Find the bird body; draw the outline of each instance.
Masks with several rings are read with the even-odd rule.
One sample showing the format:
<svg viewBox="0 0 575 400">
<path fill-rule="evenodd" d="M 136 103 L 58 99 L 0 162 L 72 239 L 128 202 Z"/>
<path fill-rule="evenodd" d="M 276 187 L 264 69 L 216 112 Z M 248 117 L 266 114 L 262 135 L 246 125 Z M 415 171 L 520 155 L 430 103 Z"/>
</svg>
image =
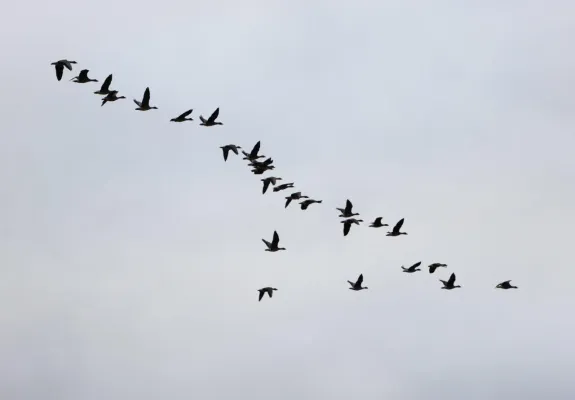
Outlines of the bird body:
<svg viewBox="0 0 575 400">
<path fill-rule="evenodd" d="M 276 252 L 281 250 L 285 250 L 287 249 L 278 247 L 279 243 L 279 236 L 276 231 L 274 231 L 273 238 L 271 243 L 267 241 L 264 239 L 261 240 L 266 244 L 267 248 L 265 251 L 274 252 Z"/>
<path fill-rule="evenodd" d="M 284 190 L 288 188 L 292 188 L 294 187 L 294 183 L 285 183 L 287 184 L 282 184 L 274 187 L 273 190 L 274 192 L 278 192 L 282 190 Z"/>
<path fill-rule="evenodd" d="M 71 81 L 78 83 L 85 83 L 94 82 L 98 82 L 98 80 L 89 78 L 88 75 L 89 70 L 88 69 L 84 69 L 80 71 L 79 75 L 71 79 Z"/>
<path fill-rule="evenodd" d="M 141 102 L 137 100 L 133 100 L 136 105 L 138 105 L 138 106 L 135 110 L 143 111 L 147 111 L 153 109 L 157 109 L 157 107 L 155 106 L 151 106 L 149 105 L 150 97 L 150 91 L 148 86 L 145 90 L 143 97 Z"/>
<path fill-rule="evenodd" d="M 202 121 L 200 125 L 205 126 L 209 126 L 222 125 L 224 124 L 220 122 L 216 122 L 216 120 L 219 115 L 219 108 L 217 108 L 211 115 L 207 120 L 201 115 L 199 117 L 201 121 Z"/>
<path fill-rule="evenodd" d="M 386 226 L 388 226 L 388 224 L 383 224 L 382 221 L 382 217 L 377 217 L 369 226 L 373 228 L 378 228 Z"/>
<path fill-rule="evenodd" d="M 356 282 L 348 281 L 351 287 L 348 289 L 356 291 L 367 289 L 369 288 L 367 287 L 362 287 L 363 278 L 363 274 L 360 274 Z"/>
<path fill-rule="evenodd" d="M 71 61 L 64 59 L 57 61 L 50 64 L 55 66 L 56 76 L 58 81 L 60 81 L 63 75 L 63 71 L 65 67 L 66 68 L 71 71 L 72 71 L 72 64 L 76 64 L 78 62 L 74 61 Z"/>
<path fill-rule="evenodd" d="M 422 262 L 421 261 L 414 264 L 410 267 L 409 268 L 401 267 L 405 273 L 413 273 L 421 270 L 417 268 L 420 266 Z"/>
<path fill-rule="evenodd" d="M 127 97 L 123 96 L 117 96 L 118 92 L 119 91 L 112 91 L 106 95 L 102 100 L 102 102 L 101 106 L 102 106 L 107 102 L 111 102 L 115 101 L 119 99 L 124 99 Z"/>
<path fill-rule="evenodd" d="M 191 118 L 185 118 L 188 116 L 193 112 L 193 109 L 191 109 L 183 113 L 177 117 L 171 119 L 170 122 L 178 122 L 193 121 L 193 119 Z"/>
<path fill-rule="evenodd" d="M 346 202 L 346 204 L 345 208 L 335 208 L 342 213 L 338 217 L 348 218 L 359 215 L 359 213 L 353 213 L 352 210 L 353 206 L 349 198 Z"/>
<path fill-rule="evenodd" d="M 322 203 L 322 200 L 307 199 L 309 200 L 304 200 L 304 201 L 300 203 L 301 210 L 305 210 L 311 205 L 315 203 L 319 203 L 318 204 Z"/>
<path fill-rule="evenodd" d="M 454 285 L 455 283 L 456 277 L 455 273 L 452 273 L 448 281 L 440 280 L 443 284 L 444 285 L 442 288 L 442 289 L 451 290 L 455 288 L 459 288 L 462 287 L 458 285 Z"/>
<path fill-rule="evenodd" d="M 392 231 L 387 233 L 386 236 L 393 236 L 406 235 L 408 234 L 404 232 L 400 232 L 402 226 L 404 222 L 404 218 L 402 218 L 402 219 L 398 221 L 392 230 Z"/>
<path fill-rule="evenodd" d="M 271 299 L 273 295 L 273 291 L 279 290 L 278 289 L 270 287 L 264 287 L 266 288 L 258 289 L 259 293 L 259 300 L 257 301 L 261 301 L 266 292 Z"/>
<path fill-rule="evenodd" d="M 507 280 L 509 281 L 505 281 L 497 285 L 496 288 L 503 289 L 516 289 L 519 287 L 511 285 L 511 280 Z"/>
</svg>

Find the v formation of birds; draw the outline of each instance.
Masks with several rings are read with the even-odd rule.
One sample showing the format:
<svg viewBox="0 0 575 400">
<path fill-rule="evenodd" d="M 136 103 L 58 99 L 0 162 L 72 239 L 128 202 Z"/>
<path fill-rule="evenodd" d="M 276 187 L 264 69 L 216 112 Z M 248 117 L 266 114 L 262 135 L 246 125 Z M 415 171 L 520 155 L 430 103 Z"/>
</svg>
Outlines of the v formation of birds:
<svg viewBox="0 0 575 400">
<path fill-rule="evenodd" d="M 224 161 L 227 161 L 231 151 L 238 156 L 240 149 L 243 156 L 243 160 L 247 160 L 252 173 L 256 175 L 261 175 L 274 169 L 273 159 L 259 153 L 261 144 L 259 140 L 248 153 L 241 146 L 230 144 L 219 147 L 222 149 Z M 364 220 L 355 218 L 360 213 L 353 213 L 353 203 L 348 198 L 344 208 L 335 208 L 340 212 L 339 216 L 342 220 L 344 237 L 349 234 L 352 226 L 361 224 Z M 104 81 L 99 90 L 93 93 L 103 96 L 101 106 L 122 99 L 126 99 L 126 96 L 118 96 L 119 91 L 110 89 L 113 77 L 111 73 Z M 265 194 L 272 185 L 274 193 L 294 188 L 294 182 L 277 184 L 283 179 L 279 177 L 269 176 L 262 179 L 263 184 L 262 193 Z M 301 210 L 307 210 L 312 204 L 321 204 L 322 200 L 313 199 L 299 191 L 286 196 L 285 209 L 295 200 L 301 200 L 300 205 Z M 65 68 L 72 72 L 75 61 L 63 59 L 53 63 L 58 81 L 62 79 Z M 158 108 L 150 105 L 150 89 L 146 88 L 141 100 L 133 99 L 138 111 L 147 111 Z M 287 249 L 279 246 L 280 238 L 275 230 L 271 240 L 261 239 L 266 246 L 265 251 L 275 252 Z M 208 127 L 224 124 L 216 120 L 219 116 L 219 107 L 207 119 L 200 115 L 200 125 Z M 89 69 L 82 69 L 78 75 L 69 80 L 78 83 L 90 83 L 99 81 L 88 77 Z M 408 234 L 401 231 L 405 218 L 401 218 L 385 236 L 394 237 Z M 456 284 L 456 274 L 452 272 L 448 280 L 440 280 L 444 286 L 440 288 L 450 290 L 462 287 Z M 359 291 L 369 288 L 362 285 L 364 278 L 361 273 L 355 281 L 348 281 L 350 290 Z M 171 119 L 170 122 L 179 122 L 194 121 L 189 117 L 194 109 L 190 109 Z M 271 298 L 277 289 L 272 287 L 258 288 L 260 302 L 266 293 Z M 390 226 L 382 221 L 383 217 L 378 217 L 368 226 L 372 228 L 380 228 Z M 422 262 L 420 261 L 407 268 L 401 266 L 403 272 L 408 273 L 418 272 Z M 511 279 L 495 285 L 496 289 L 518 289 L 511 284 Z M 433 274 L 438 268 L 447 268 L 447 264 L 436 262 L 428 266 L 429 273 Z"/>
</svg>

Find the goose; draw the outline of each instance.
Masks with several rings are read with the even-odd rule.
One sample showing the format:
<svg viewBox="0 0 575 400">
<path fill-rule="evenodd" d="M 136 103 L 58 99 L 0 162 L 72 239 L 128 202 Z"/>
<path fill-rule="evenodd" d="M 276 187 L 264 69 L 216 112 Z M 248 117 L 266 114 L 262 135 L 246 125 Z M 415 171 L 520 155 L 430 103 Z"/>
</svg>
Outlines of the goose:
<svg viewBox="0 0 575 400">
<path fill-rule="evenodd" d="M 335 208 L 342 213 L 341 214 L 339 217 L 348 218 L 359 215 L 359 213 L 352 213 L 352 208 L 353 206 L 349 199 L 348 201 L 347 199 L 345 208 Z"/>
<path fill-rule="evenodd" d="M 176 122 L 193 121 L 193 119 L 191 118 L 185 118 L 188 116 L 193 112 L 193 109 L 191 109 L 183 113 L 177 117 L 170 120 L 172 122 Z"/>
<path fill-rule="evenodd" d="M 124 99 L 127 97 L 123 96 L 117 96 L 118 91 L 114 91 L 116 90 L 112 91 L 102 99 L 102 103 L 101 106 L 102 106 L 107 102 L 111 102 L 115 101 L 119 99 Z"/>
<path fill-rule="evenodd" d="M 287 184 L 282 184 L 274 187 L 273 190 L 274 192 L 278 192 L 282 190 L 284 190 L 288 188 L 292 188 L 294 187 L 294 183 L 285 183 Z"/>
<path fill-rule="evenodd" d="M 447 264 L 438 263 L 434 263 L 428 266 L 430 275 L 431 274 L 434 273 L 437 268 L 442 267 L 447 267 Z"/>
<path fill-rule="evenodd" d="M 386 236 L 393 236 L 406 235 L 408 234 L 404 232 L 400 232 L 400 230 L 404 222 L 404 218 L 402 218 L 402 219 L 398 221 L 392 230 L 392 231 L 387 233 Z"/>
<path fill-rule="evenodd" d="M 273 238 L 271 243 L 267 241 L 264 239 L 261 240 L 266 244 L 267 248 L 265 251 L 276 252 L 281 250 L 285 250 L 287 249 L 278 247 L 279 241 L 279 236 L 276 231 L 274 231 Z"/>
<path fill-rule="evenodd" d="M 445 289 L 450 290 L 455 288 L 459 288 L 462 287 L 458 285 L 454 285 L 456 278 L 456 277 L 455 273 L 452 273 L 448 281 L 439 280 L 443 283 L 444 286 L 440 289 Z"/>
<path fill-rule="evenodd" d="M 358 224 L 361 222 L 363 222 L 363 220 L 352 218 L 350 218 L 340 222 L 344 224 L 343 232 L 344 236 L 347 236 L 350 230 L 352 224 L 360 225 Z"/>
<path fill-rule="evenodd" d="M 234 152 L 237 156 L 238 154 L 238 149 L 241 149 L 241 147 L 236 145 L 230 144 L 229 145 L 221 146 L 221 150 L 222 148 L 224 161 L 227 161 L 228 156 L 229 152 L 230 151 Z"/>
<path fill-rule="evenodd" d="M 273 166 L 263 166 L 259 167 L 256 167 L 250 171 L 256 175 L 260 175 L 266 172 L 266 171 L 275 169 L 275 167 Z"/>
<path fill-rule="evenodd" d="M 508 280 L 501 283 L 499 283 L 496 287 L 496 288 L 503 289 L 516 289 L 519 287 L 515 286 L 512 286 L 510 282 L 512 281 L 510 280 Z"/>
<path fill-rule="evenodd" d="M 268 294 L 271 299 L 273 295 L 273 291 L 279 290 L 278 289 L 270 287 L 264 287 L 266 288 L 258 289 L 259 293 L 259 301 L 261 301 L 266 292 Z"/>
<path fill-rule="evenodd" d="M 102 95 L 106 95 L 110 93 L 112 91 L 109 89 L 110 83 L 111 85 L 113 75 L 111 73 L 105 80 L 101 87 L 98 91 L 94 92 L 94 94 Z"/>
<path fill-rule="evenodd" d="M 60 82 L 63 75 L 64 66 L 65 67 L 69 70 L 72 71 L 72 64 L 76 64 L 78 62 L 74 61 L 70 61 L 65 59 L 63 59 L 56 62 L 50 64 L 55 66 L 56 75 L 58 82 L 59 80 Z"/>
<path fill-rule="evenodd" d="M 261 144 L 259 140 L 254 146 L 251 151 L 250 153 L 246 153 L 246 152 L 242 150 L 242 154 L 243 153 L 245 157 L 242 159 L 247 160 L 251 162 L 256 161 L 256 160 L 261 158 L 265 158 L 266 157 L 262 155 L 258 155 L 260 148 Z"/>
<path fill-rule="evenodd" d="M 145 111 L 153 109 L 157 109 L 157 107 L 149 105 L 150 97 L 150 91 L 148 86 L 145 90 L 143 97 L 141 102 L 138 101 L 134 99 L 134 103 L 139 106 L 134 110 Z"/>
<path fill-rule="evenodd" d="M 309 199 L 300 203 L 301 209 L 302 210 L 306 210 L 311 204 L 318 203 L 322 203 L 322 200 L 319 200 Z"/>
<path fill-rule="evenodd" d="M 262 194 L 265 194 L 270 184 L 271 184 L 274 186 L 276 185 L 277 181 L 282 180 L 282 178 L 276 177 L 268 177 L 260 180 L 264 183 L 263 184 Z"/>
<path fill-rule="evenodd" d="M 347 282 L 352 286 L 348 289 L 356 291 L 367 289 L 369 288 L 367 287 L 362 287 L 363 278 L 363 274 L 360 274 L 356 282 L 355 283 L 350 281 Z"/>
<path fill-rule="evenodd" d="M 411 267 L 407 268 L 406 268 L 402 266 L 403 272 L 409 273 L 413 273 L 418 271 L 422 271 L 421 270 L 417 268 L 420 266 L 422 262 L 421 261 L 412 265 Z"/>
<path fill-rule="evenodd" d="M 89 78 L 88 75 L 89 70 L 88 69 L 84 69 L 80 71 L 79 75 L 69 80 L 77 83 L 79 83 L 98 82 L 98 80 Z"/>
<path fill-rule="evenodd" d="M 295 192 L 290 195 L 290 196 L 284 198 L 286 199 L 285 208 L 287 208 L 292 201 L 293 200 L 297 200 L 305 198 L 306 199 L 310 197 L 306 196 L 305 196 L 300 193 L 302 192 Z"/>
<path fill-rule="evenodd" d="M 386 226 L 390 226 L 388 224 L 384 224 L 380 221 L 382 221 L 382 217 L 377 217 L 369 226 L 374 228 L 378 228 Z"/>
<path fill-rule="evenodd" d="M 216 120 L 219 114 L 219 106 L 211 115 L 207 120 L 201 115 L 199 117 L 201 121 L 202 121 L 200 125 L 205 126 L 223 125 L 224 124 L 220 122 L 216 122 Z"/>
<path fill-rule="evenodd" d="M 255 161 L 251 161 L 248 165 L 254 168 L 264 168 L 272 165 L 273 163 L 273 159 L 270 157 L 263 161 L 262 162 L 254 160 Z"/>
</svg>

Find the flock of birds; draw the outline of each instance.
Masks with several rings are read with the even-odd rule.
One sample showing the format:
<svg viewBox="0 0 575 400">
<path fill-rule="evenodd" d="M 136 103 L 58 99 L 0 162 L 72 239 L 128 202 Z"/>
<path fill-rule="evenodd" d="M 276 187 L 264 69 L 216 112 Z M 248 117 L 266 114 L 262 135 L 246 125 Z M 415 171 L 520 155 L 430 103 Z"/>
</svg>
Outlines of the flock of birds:
<svg viewBox="0 0 575 400">
<path fill-rule="evenodd" d="M 240 149 L 244 156 L 242 160 L 247 160 L 252 173 L 256 175 L 261 175 L 268 171 L 275 169 L 272 158 L 259 154 L 261 144 L 259 140 L 253 147 L 249 153 L 243 150 L 240 146 L 232 144 L 221 146 L 225 162 L 228 158 L 231 151 L 238 156 Z M 360 225 L 364 220 L 353 218 L 360 213 L 353 213 L 353 203 L 348 199 L 344 208 L 336 208 L 340 213 L 339 217 L 343 219 L 343 235 L 347 237 L 353 225 Z M 127 98 L 123 96 L 118 96 L 118 90 L 111 90 L 112 73 L 104 81 L 99 90 L 93 93 L 103 96 L 101 107 L 107 103 Z M 322 200 L 315 200 L 299 191 L 286 196 L 285 209 L 295 200 L 303 200 L 299 203 L 301 210 L 307 210 L 310 205 L 322 203 Z M 294 188 L 294 183 L 277 184 L 283 178 L 272 176 L 261 179 L 263 183 L 262 193 L 265 194 L 270 186 L 273 186 L 273 192 L 278 192 L 288 189 Z M 63 59 L 50 64 L 55 66 L 56 75 L 58 82 L 62 79 L 65 67 L 71 72 L 76 61 Z M 142 112 L 158 108 L 150 105 L 150 90 L 146 87 L 141 101 L 134 99 L 134 103 L 139 107 L 134 109 Z M 287 249 L 279 246 L 280 239 L 278 234 L 275 230 L 271 241 L 262 240 L 266 247 L 265 251 L 275 252 Z M 206 119 L 200 114 L 200 125 L 209 127 L 224 124 L 216 120 L 219 116 L 219 107 Z M 84 69 L 70 81 L 78 83 L 99 82 L 88 77 L 89 69 Z M 443 285 L 442 289 L 450 290 L 462 287 L 455 284 L 457 276 L 453 272 L 447 281 L 439 279 Z M 405 232 L 401 232 L 404 222 L 402 217 L 386 235 L 392 237 L 408 234 Z M 355 282 L 349 281 L 350 290 L 357 291 L 369 288 L 363 285 L 363 274 L 360 274 Z M 194 121 L 190 117 L 193 108 L 170 120 L 172 122 Z M 272 287 L 258 289 L 260 302 L 266 293 L 271 298 L 277 289 Z M 382 221 L 383 217 L 378 217 L 368 226 L 372 228 L 378 228 L 390 226 Z M 412 273 L 420 271 L 421 261 L 407 268 L 401 267 L 404 273 Z M 511 279 L 495 285 L 499 289 L 518 289 L 511 284 Z M 433 263 L 428 266 L 430 275 L 439 268 L 447 268 L 447 264 L 439 263 Z M 262 157 L 266 160 L 259 161 Z"/>
</svg>

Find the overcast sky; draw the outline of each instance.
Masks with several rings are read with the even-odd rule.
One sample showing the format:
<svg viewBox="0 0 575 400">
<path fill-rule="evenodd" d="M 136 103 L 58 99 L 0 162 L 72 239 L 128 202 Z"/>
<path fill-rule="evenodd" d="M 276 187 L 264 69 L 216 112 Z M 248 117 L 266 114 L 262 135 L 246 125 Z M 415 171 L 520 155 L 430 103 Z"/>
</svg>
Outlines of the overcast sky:
<svg viewBox="0 0 575 400">
<path fill-rule="evenodd" d="M 248 399 L 541 400 L 575 399 L 573 228 L 575 224 L 575 99 L 575 58 L 571 39 L 575 36 L 575 4 L 571 1 L 359 1 L 268 0 L 224 1 L 53 1 L 48 5 L 37 1 L 14 3 L 0 15 L 0 44 L 3 48 L 0 147 L 0 398 L 8 400 Z M 297 207 L 283 208 L 286 192 L 261 194 L 261 177 L 251 174 L 245 162 L 232 154 L 225 164 L 218 146 L 233 143 L 249 149 L 260 139 L 262 153 L 275 159 L 275 174 L 322 203 L 303 212 Z M 336 209 L 349 198 L 366 223 L 379 215 L 391 225 L 404 216 L 406 236 L 393 238 L 364 224 L 344 238 Z M 129 98 L 100 107 L 99 84 L 76 84 L 68 81 L 85 67 L 100 82 L 113 72 L 113 87 Z M 449 269 L 405 275 L 400 266 L 445 262 Z M 51 62 L 64 58 L 79 62 L 58 83 Z M 270 239 L 276 229 L 287 252 L 266 253 L 261 238 Z M 131 99 L 139 99 L 148 85 L 155 111 L 138 112 Z M 223 127 L 199 127 L 199 114 L 207 116 L 218 106 Z M 462 289 L 442 291 L 440 281 L 455 272 Z M 191 107 L 194 122 L 177 124 L 168 121 Z M 347 289 L 361 272 L 368 290 L 356 292 Z M 277 287 L 274 297 L 257 302 L 258 288 Z M 496 283 L 510 279 L 521 289 L 513 291 L 494 290 Z"/>
</svg>

